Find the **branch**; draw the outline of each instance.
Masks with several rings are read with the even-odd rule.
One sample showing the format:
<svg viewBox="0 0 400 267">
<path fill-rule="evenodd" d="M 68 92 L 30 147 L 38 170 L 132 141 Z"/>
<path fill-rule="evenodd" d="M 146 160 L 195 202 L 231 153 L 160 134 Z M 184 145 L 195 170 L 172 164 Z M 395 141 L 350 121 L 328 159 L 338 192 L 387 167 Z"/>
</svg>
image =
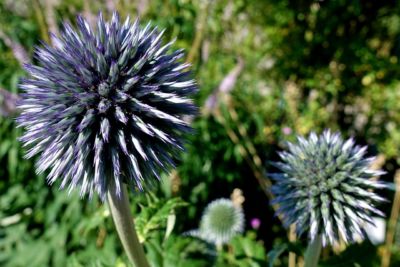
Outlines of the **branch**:
<svg viewBox="0 0 400 267">
<path fill-rule="evenodd" d="M 11 116 L 16 113 L 17 109 L 16 107 L 16 103 L 19 99 L 18 95 L 15 94 L 8 91 L 4 89 L 0 88 L 0 116 L 7 117 Z"/>
<path fill-rule="evenodd" d="M 8 36 L 0 29 L 0 39 L 2 39 L 5 45 L 9 47 L 12 51 L 14 55 L 14 56 L 20 64 L 22 66 L 25 64 L 30 62 L 30 57 L 29 57 L 27 52 L 23 46 L 17 42 L 14 41 Z"/>
</svg>

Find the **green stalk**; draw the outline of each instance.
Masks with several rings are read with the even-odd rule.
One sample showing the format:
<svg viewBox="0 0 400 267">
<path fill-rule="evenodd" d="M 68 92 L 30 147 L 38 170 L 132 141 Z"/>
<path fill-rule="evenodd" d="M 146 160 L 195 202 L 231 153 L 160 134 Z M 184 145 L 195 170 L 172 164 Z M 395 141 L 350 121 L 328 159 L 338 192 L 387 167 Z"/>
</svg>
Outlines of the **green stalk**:
<svg viewBox="0 0 400 267">
<path fill-rule="evenodd" d="M 310 242 L 307 248 L 305 255 L 305 263 L 304 267 L 317 267 L 321 251 L 322 245 L 322 241 L 321 236 L 317 236 L 315 239 Z"/>
<path fill-rule="evenodd" d="M 120 197 L 116 195 L 114 190 L 109 191 L 107 195 L 110 211 L 113 218 L 116 229 L 125 251 L 128 257 L 135 267 L 149 267 L 143 248 L 139 240 L 135 229 L 134 222 L 130 209 L 126 186 L 127 185 L 123 184 Z"/>
</svg>

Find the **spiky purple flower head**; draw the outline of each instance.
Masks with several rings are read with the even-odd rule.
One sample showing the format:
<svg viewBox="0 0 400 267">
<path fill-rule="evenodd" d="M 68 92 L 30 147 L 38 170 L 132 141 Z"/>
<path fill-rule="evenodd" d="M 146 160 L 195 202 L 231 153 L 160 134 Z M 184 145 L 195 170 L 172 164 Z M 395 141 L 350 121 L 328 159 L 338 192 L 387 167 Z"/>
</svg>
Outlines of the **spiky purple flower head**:
<svg viewBox="0 0 400 267">
<path fill-rule="evenodd" d="M 50 169 L 47 180 L 51 184 L 59 179 L 61 188 L 68 186 L 69 190 L 80 187 L 81 196 L 97 192 L 103 200 L 110 189 L 118 195 L 121 191 L 121 183 L 127 183 L 134 191 L 142 191 L 157 182 L 161 171 L 167 171 L 174 165 L 173 161 L 179 151 L 183 149 L 183 134 L 192 130 L 187 122 L 183 120 L 184 116 L 196 114 L 196 108 L 190 97 L 198 90 L 195 81 L 191 79 L 187 64 L 182 63 L 183 50 L 169 51 L 173 42 L 162 45 L 162 33 L 149 25 L 141 27 L 137 20 L 132 23 L 129 18 L 121 23 L 117 13 L 114 13 L 110 22 L 106 22 L 100 13 L 97 22 L 97 26 L 94 30 L 82 17 L 78 17 L 76 30 L 66 23 L 60 37 L 54 37 L 54 46 L 45 45 L 36 50 L 37 65 L 27 65 L 26 69 L 31 76 L 23 81 L 20 86 L 24 92 L 19 108 L 23 111 L 17 120 L 19 125 L 26 128 L 25 134 L 21 137 L 21 141 L 30 148 L 26 156 L 28 158 L 38 154 L 37 169 L 38 174 Z"/>
<path fill-rule="evenodd" d="M 272 192 L 275 196 L 273 202 L 279 205 L 277 213 L 282 215 L 285 225 L 295 224 L 298 235 L 308 232 L 309 239 L 313 240 L 320 235 L 324 244 L 337 244 L 341 238 L 344 242 L 353 242 L 358 237 L 364 238 L 365 234 L 364 227 L 366 223 L 373 224 L 371 215 L 383 216 L 382 212 L 377 209 L 375 205 L 385 200 L 371 190 L 384 187 L 384 184 L 370 178 L 384 174 L 379 170 L 371 170 L 370 165 L 374 158 L 365 158 L 367 147 L 356 146 L 353 139 L 343 140 L 339 133 L 332 134 L 328 129 L 319 136 L 312 132 L 308 139 L 297 137 L 297 143 L 288 143 L 289 152 L 283 152 L 279 154 L 282 161 L 273 164 L 282 171 L 270 175 L 276 182 L 272 187 Z"/>
</svg>

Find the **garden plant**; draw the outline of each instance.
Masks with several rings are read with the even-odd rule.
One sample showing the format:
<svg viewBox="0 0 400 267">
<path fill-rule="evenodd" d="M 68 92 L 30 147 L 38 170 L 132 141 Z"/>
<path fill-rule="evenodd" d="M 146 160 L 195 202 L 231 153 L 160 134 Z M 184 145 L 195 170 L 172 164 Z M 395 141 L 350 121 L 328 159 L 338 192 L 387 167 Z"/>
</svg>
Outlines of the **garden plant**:
<svg viewBox="0 0 400 267">
<path fill-rule="evenodd" d="M 335 266 L 400 267 L 400 66 L 399 62 L 400 4 L 393 1 L 330 1 L 176 0 L 170 1 L 84 0 L 0 0 L 0 267 L 80 266 L 191 267 L 225 266 L 250 267 L 331 267 Z"/>
</svg>

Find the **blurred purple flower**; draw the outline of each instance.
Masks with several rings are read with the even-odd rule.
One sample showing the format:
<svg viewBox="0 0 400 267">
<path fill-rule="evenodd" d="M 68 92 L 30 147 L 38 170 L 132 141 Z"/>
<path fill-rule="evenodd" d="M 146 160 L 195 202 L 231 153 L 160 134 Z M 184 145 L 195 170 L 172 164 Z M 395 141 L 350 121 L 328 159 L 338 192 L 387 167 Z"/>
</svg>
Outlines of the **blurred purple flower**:
<svg viewBox="0 0 400 267">
<path fill-rule="evenodd" d="M 261 224 L 261 220 L 258 218 L 255 218 L 251 219 L 251 227 L 256 230 L 258 230 Z"/>
<path fill-rule="evenodd" d="M 292 129 L 289 127 L 283 127 L 282 129 L 282 133 L 285 135 L 290 135 L 292 133 Z"/>
</svg>

